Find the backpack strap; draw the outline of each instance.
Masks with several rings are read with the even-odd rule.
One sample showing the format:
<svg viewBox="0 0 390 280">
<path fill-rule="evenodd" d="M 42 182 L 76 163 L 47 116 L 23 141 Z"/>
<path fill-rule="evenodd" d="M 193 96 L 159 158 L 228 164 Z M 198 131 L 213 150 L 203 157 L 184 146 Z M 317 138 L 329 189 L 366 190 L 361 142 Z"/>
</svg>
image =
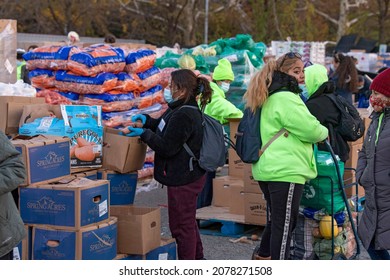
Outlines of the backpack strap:
<svg viewBox="0 0 390 280">
<path fill-rule="evenodd" d="M 184 142 L 183 146 L 186 151 L 190 156 L 189 163 L 189 167 L 190 171 L 192 171 L 194 170 L 193 163 L 194 160 L 198 160 L 186 142 L 185 144 Z M 204 114 L 199 108 L 192 106 L 186 105 L 184 105 L 180 107 L 179 110 L 184 107 L 186 108 L 190 108 L 196 110 L 197 110 L 201 113 L 202 119 L 202 127 L 204 124 Z"/>
<path fill-rule="evenodd" d="M 189 163 L 189 167 L 190 171 L 193 171 L 194 167 L 193 169 L 193 161 L 197 159 L 192 151 L 187 144 L 188 143 L 184 143 L 183 146 L 184 148 L 191 157 L 190 158 Z"/>
<path fill-rule="evenodd" d="M 266 149 L 278 138 L 282 135 L 285 135 L 283 136 L 288 137 L 289 133 L 285 128 L 282 128 L 279 132 L 272 137 L 259 151 L 259 157 L 263 154 Z"/>
</svg>

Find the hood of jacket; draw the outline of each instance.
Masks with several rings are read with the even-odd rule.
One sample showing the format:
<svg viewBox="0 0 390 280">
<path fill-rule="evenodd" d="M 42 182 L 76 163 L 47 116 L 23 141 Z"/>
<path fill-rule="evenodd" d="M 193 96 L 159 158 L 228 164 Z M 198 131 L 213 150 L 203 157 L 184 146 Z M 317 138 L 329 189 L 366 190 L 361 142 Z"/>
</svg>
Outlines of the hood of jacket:
<svg viewBox="0 0 390 280">
<path fill-rule="evenodd" d="M 301 93 L 302 91 L 299 86 L 298 82 L 294 77 L 283 72 L 277 71 L 276 70 L 273 74 L 272 78 L 272 82 L 268 89 L 269 93 L 271 94 L 275 92 L 276 91 L 285 90 L 290 91 L 297 94 Z"/>
<path fill-rule="evenodd" d="M 305 71 L 305 82 L 308 94 L 309 97 L 319 89 L 324 83 L 329 81 L 328 80 L 327 69 L 322 65 L 318 64 L 314 64 L 304 69 L 306 70 Z"/>
</svg>

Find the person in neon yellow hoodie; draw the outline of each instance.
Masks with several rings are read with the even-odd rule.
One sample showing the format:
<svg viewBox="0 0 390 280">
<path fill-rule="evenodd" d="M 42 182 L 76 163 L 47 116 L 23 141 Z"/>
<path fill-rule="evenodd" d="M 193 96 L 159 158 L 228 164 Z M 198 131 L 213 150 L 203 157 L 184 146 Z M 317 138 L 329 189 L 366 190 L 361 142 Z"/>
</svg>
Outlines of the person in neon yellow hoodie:
<svg viewBox="0 0 390 280">
<path fill-rule="evenodd" d="M 267 222 L 259 248 L 254 253 L 253 259 L 265 259 L 280 260 L 289 259 L 289 249 L 292 233 L 295 227 L 299 211 L 299 207 L 305 181 L 317 177 L 317 172 L 313 148 L 313 144 L 327 138 L 328 131 L 309 111 L 299 96 L 300 90 L 298 82 L 304 78 L 304 66 L 300 55 L 296 53 L 288 53 L 276 60 L 271 60 L 259 71 L 253 76 L 244 97 L 247 107 L 253 111 L 262 106 L 260 129 L 263 146 L 284 127 L 288 132 L 288 137 L 280 136 L 266 149 L 257 162 L 252 165 L 252 172 L 254 179 L 258 182 L 268 206 L 271 218 Z"/>
<path fill-rule="evenodd" d="M 244 113 L 233 104 L 227 100 L 225 95 L 228 91 L 230 87 L 230 83 L 234 80 L 234 75 L 231 64 L 226 58 L 218 60 L 218 64 L 215 68 L 212 76 L 213 80 L 210 84 L 213 91 L 212 98 L 210 103 L 206 105 L 204 112 L 208 115 L 218 120 L 223 125 L 228 123 L 228 118 L 241 118 Z"/>
<path fill-rule="evenodd" d="M 209 83 L 213 92 L 212 95 L 211 102 L 206 105 L 204 113 L 218 120 L 221 124 L 225 126 L 225 131 L 229 131 L 229 127 L 226 126 L 228 123 L 228 118 L 242 118 L 243 112 L 239 109 L 236 106 L 226 99 L 225 93 L 229 91 L 230 84 L 234 79 L 231 63 L 225 58 L 218 60 L 218 64 L 215 68 L 212 77 L 214 81 Z M 197 209 L 211 205 L 213 194 L 212 180 L 215 178 L 215 172 L 208 172 L 206 182 L 203 190 L 198 197 Z"/>
</svg>

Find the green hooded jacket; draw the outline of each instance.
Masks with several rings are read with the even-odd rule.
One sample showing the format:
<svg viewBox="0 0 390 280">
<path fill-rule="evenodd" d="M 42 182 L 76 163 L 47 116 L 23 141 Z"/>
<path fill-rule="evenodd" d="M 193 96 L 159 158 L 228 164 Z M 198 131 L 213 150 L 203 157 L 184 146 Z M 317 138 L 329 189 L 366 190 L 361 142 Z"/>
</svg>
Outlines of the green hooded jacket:
<svg viewBox="0 0 390 280">
<path fill-rule="evenodd" d="M 261 136 L 263 145 L 267 143 L 280 129 L 285 128 L 289 133 L 288 137 L 281 136 L 274 141 L 262 155 L 257 163 L 252 165 L 252 170 L 253 176 L 256 181 L 276 181 L 303 184 L 308 180 L 317 177 L 317 171 L 312 144 L 324 140 L 328 135 L 328 131 L 326 127 L 322 126 L 319 122 L 309 111 L 299 96 L 289 91 L 280 91 L 273 94 L 267 99 L 262 108 L 261 117 Z"/>
<path fill-rule="evenodd" d="M 226 99 L 224 91 L 214 82 L 209 82 L 213 92 L 212 95 L 212 99 L 210 103 L 206 105 L 204 112 L 208 115 L 218 120 L 222 124 L 228 123 L 228 118 L 242 118 L 243 112 L 239 109 L 236 106 Z"/>
<path fill-rule="evenodd" d="M 0 131 L 0 257 L 4 256 L 20 243 L 20 241 L 24 238 L 26 234 L 23 222 L 20 216 L 19 210 L 17 208 L 11 192 L 19 187 L 18 185 L 22 184 L 26 175 L 22 157 L 2 131 Z"/>
<path fill-rule="evenodd" d="M 327 69 L 322 65 L 318 64 L 314 64 L 304 69 L 306 70 L 305 71 L 305 84 L 307 89 L 308 95 L 308 97 L 312 96 L 314 92 L 316 92 L 324 83 L 328 81 Z"/>
</svg>

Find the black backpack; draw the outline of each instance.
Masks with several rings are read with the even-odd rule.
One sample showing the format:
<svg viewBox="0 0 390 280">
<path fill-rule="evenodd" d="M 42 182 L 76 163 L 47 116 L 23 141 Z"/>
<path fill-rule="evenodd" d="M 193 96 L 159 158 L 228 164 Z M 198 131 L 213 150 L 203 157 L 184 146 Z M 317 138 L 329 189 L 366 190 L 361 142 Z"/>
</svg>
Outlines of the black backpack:
<svg viewBox="0 0 390 280">
<path fill-rule="evenodd" d="M 332 100 L 332 101 L 337 107 L 341 113 L 340 123 L 335 127 L 335 131 L 339 133 L 343 138 L 344 140 L 349 141 L 356 141 L 364 135 L 365 128 L 364 121 L 360 117 L 359 113 L 355 107 L 351 104 L 344 98 L 334 94 L 326 94 L 326 96 Z"/>
<path fill-rule="evenodd" d="M 222 167 L 226 162 L 226 155 L 225 134 L 224 130 L 220 122 L 213 118 L 207 115 L 203 112 L 197 108 L 193 106 L 184 105 L 180 108 L 189 108 L 197 110 L 202 114 L 203 138 L 202 144 L 200 152 L 200 156 L 201 157 L 197 158 L 187 144 L 188 143 L 184 143 L 183 147 L 191 157 L 189 164 L 190 171 L 194 170 L 192 162 L 194 160 L 198 161 L 200 167 L 205 170 L 209 172 L 217 171 L 215 170 L 219 167 Z"/>
<path fill-rule="evenodd" d="M 235 135 L 236 142 L 235 147 L 236 152 L 240 158 L 244 163 L 256 163 L 260 157 L 270 144 L 283 134 L 287 138 L 288 134 L 287 130 L 283 128 L 275 135 L 262 147 L 262 144 L 260 132 L 260 126 L 261 108 L 257 108 L 254 114 L 249 108 L 245 108 L 243 116 L 239 123 L 237 131 Z"/>
</svg>

